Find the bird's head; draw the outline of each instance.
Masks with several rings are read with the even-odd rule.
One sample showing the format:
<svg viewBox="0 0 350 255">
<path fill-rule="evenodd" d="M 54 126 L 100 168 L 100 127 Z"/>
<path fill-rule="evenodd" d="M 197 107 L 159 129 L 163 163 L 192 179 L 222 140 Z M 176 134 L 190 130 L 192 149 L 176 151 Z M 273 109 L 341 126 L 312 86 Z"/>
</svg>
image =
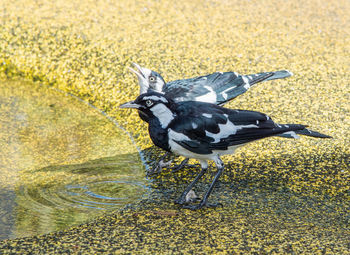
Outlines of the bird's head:
<svg viewBox="0 0 350 255">
<path fill-rule="evenodd" d="M 129 67 L 130 71 L 134 73 L 137 77 L 139 81 L 140 89 L 140 94 L 142 94 L 153 91 L 158 92 L 162 92 L 163 86 L 165 85 L 165 81 L 164 80 L 160 74 L 144 67 L 142 67 L 135 63 L 133 63 L 134 67 L 138 70 L 135 70 Z"/>
<path fill-rule="evenodd" d="M 145 116 L 149 119 L 157 118 L 164 129 L 174 118 L 176 114 L 172 110 L 175 103 L 170 99 L 159 93 L 155 92 L 150 92 L 143 94 L 139 95 L 136 100 L 125 103 L 119 106 L 122 108 L 132 108 L 137 109 Z"/>
</svg>

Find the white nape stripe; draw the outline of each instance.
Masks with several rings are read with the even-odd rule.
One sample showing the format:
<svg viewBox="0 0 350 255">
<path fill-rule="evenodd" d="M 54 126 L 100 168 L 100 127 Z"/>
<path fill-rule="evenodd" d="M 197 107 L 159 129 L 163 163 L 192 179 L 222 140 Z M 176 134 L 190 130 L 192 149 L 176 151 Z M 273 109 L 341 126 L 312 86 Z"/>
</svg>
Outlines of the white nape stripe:
<svg viewBox="0 0 350 255">
<path fill-rule="evenodd" d="M 201 115 L 207 118 L 212 118 L 212 114 L 204 113 Z"/>
<path fill-rule="evenodd" d="M 192 122 L 192 128 L 195 129 L 199 126 L 196 124 L 197 123 Z"/>
<path fill-rule="evenodd" d="M 217 99 L 215 91 L 209 86 L 205 86 L 203 87 L 207 89 L 210 91 L 205 94 L 201 96 L 195 98 L 195 101 L 205 102 L 212 103 L 216 103 L 216 97 Z"/>
<path fill-rule="evenodd" d="M 220 141 L 221 139 L 226 138 L 237 133 L 238 130 L 245 128 L 258 128 L 258 126 L 253 124 L 245 125 L 234 125 L 231 121 L 227 120 L 226 124 L 218 124 L 220 130 L 217 134 L 206 131 L 206 135 L 214 139 L 214 142 L 212 143 L 216 143 Z"/>
<path fill-rule="evenodd" d="M 163 97 L 153 96 L 147 96 L 142 99 L 148 100 L 146 99 L 148 99 L 156 101 L 161 101 L 165 103 L 168 103 L 168 100 L 167 99 Z"/>
<path fill-rule="evenodd" d="M 172 111 L 163 104 L 161 103 L 159 103 L 150 108 L 150 109 L 155 117 L 158 118 L 159 121 L 162 127 L 162 128 L 166 128 L 169 124 L 174 118 Z"/>
</svg>

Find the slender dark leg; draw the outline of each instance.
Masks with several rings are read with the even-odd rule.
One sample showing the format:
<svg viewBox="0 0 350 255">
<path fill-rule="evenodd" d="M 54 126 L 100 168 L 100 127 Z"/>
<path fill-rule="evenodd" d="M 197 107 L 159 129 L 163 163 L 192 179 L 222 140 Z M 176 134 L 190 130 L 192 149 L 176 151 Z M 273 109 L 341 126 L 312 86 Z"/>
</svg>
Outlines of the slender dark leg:
<svg viewBox="0 0 350 255">
<path fill-rule="evenodd" d="M 185 190 L 177 200 L 175 200 L 175 203 L 179 204 L 183 204 L 186 203 L 186 197 L 187 195 L 194 186 L 200 179 L 205 173 L 207 171 L 208 167 L 207 162 L 203 161 L 204 162 L 201 162 L 202 169 L 201 171 L 196 177 L 187 187 Z"/>
<path fill-rule="evenodd" d="M 221 175 L 224 169 L 223 163 L 219 157 L 215 162 L 218 170 L 212 182 L 209 187 L 208 191 L 205 194 L 203 198 L 199 204 L 191 205 L 186 205 L 182 207 L 187 208 L 192 210 L 196 210 L 201 208 L 207 204 L 207 200 L 211 193 L 215 185 L 215 184 Z"/>
<path fill-rule="evenodd" d="M 162 169 L 163 167 L 171 164 L 172 160 L 168 161 L 170 162 L 164 162 L 166 163 L 163 162 L 166 157 L 171 153 L 167 152 L 156 162 L 156 163 L 154 167 L 150 168 L 147 172 L 147 175 L 151 175 L 157 173 L 159 173 Z"/>
<path fill-rule="evenodd" d="M 180 170 L 188 163 L 189 159 L 190 158 L 185 158 L 187 159 L 184 159 L 181 163 L 177 165 L 172 168 L 172 172 L 174 173 Z"/>
</svg>

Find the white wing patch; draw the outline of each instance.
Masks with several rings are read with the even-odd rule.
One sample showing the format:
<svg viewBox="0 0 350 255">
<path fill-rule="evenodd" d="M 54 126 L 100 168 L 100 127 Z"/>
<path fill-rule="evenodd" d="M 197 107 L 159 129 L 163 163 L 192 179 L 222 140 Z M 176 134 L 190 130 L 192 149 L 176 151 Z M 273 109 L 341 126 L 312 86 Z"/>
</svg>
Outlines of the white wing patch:
<svg viewBox="0 0 350 255">
<path fill-rule="evenodd" d="M 245 83 L 244 88 L 248 90 L 250 87 L 249 81 L 247 77 L 246 76 L 242 76 L 242 78 L 244 82 Z"/>
<path fill-rule="evenodd" d="M 218 124 L 220 130 L 217 134 L 206 131 L 206 135 L 214 139 L 214 143 L 216 143 L 220 141 L 221 139 L 226 138 L 231 135 L 232 135 L 236 134 L 238 130 L 245 128 L 258 128 L 258 126 L 253 124 L 245 125 L 234 125 L 231 121 L 227 120 L 226 124 Z"/>
<path fill-rule="evenodd" d="M 227 89 L 222 92 L 221 93 L 221 94 L 226 101 L 228 96 L 227 93 L 227 92 L 231 92 L 232 90 L 236 89 L 237 86 L 233 87 L 231 87 Z"/>
<path fill-rule="evenodd" d="M 168 134 L 169 140 L 184 141 L 190 141 L 190 138 L 187 136 L 181 133 L 179 133 L 175 131 L 170 128 L 169 127 Z"/>
<path fill-rule="evenodd" d="M 217 99 L 215 91 L 209 86 L 205 86 L 203 87 L 207 89 L 210 91 L 205 94 L 201 96 L 195 98 L 195 101 L 205 102 L 212 103 L 216 103 L 216 97 Z"/>
<path fill-rule="evenodd" d="M 156 118 L 158 118 L 159 121 L 162 127 L 162 128 L 166 128 L 168 125 L 174 118 L 172 111 L 163 104 L 161 103 L 159 103 L 157 104 L 151 108 L 150 109 Z"/>
<path fill-rule="evenodd" d="M 294 138 L 297 139 L 301 138 L 293 131 L 287 131 L 289 132 L 285 132 L 282 134 L 289 135 Z"/>
<path fill-rule="evenodd" d="M 206 117 L 207 118 L 212 118 L 212 114 L 203 113 L 202 116 Z"/>
</svg>

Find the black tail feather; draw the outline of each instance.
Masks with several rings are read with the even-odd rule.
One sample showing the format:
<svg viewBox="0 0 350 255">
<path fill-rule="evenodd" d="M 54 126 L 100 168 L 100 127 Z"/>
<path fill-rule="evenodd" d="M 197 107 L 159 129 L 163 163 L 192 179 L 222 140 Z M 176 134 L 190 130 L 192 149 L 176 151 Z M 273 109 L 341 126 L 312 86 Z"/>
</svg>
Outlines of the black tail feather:
<svg viewBox="0 0 350 255">
<path fill-rule="evenodd" d="M 232 82 L 237 84 L 234 85 L 229 82 L 224 85 L 226 86 L 221 86 L 220 89 L 216 89 L 217 97 L 217 104 L 222 105 L 233 99 L 238 96 L 246 92 L 249 88 L 258 83 L 271 80 L 287 78 L 293 75 L 292 73 L 286 70 L 279 70 L 281 71 L 269 72 L 265 72 L 256 74 L 237 76 Z M 223 73 L 227 75 L 232 73 Z"/>
<path fill-rule="evenodd" d="M 299 130 L 286 132 L 278 135 L 276 136 L 287 138 L 299 138 L 298 134 L 299 135 L 303 135 L 318 138 L 331 138 L 333 137 L 317 132 L 318 131 L 313 131 L 309 129 L 305 128 L 301 130 Z"/>
<path fill-rule="evenodd" d="M 317 138 L 331 138 L 333 137 L 317 132 L 318 131 L 313 131 L 309 129 L 305 128 L 306 129 L 296 131 L 297 134 L 302 135 L 309 136 Z"/>
</svg>

